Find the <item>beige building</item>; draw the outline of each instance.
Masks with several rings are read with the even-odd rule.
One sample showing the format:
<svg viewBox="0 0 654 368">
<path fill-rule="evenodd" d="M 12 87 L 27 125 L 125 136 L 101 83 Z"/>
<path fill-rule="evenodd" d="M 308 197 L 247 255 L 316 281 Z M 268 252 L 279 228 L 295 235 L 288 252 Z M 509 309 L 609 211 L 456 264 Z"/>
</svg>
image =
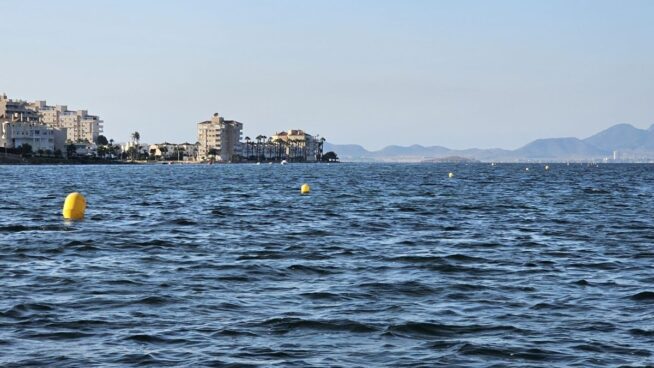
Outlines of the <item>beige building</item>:
<svg viewBox="0 0 654 368">
<path fill-rule="evenodd" d="M 60 128 L 66 128 L 68 133 L 67 139 L 73 142 L 85 142 L 94 143 L 102 132 L 103 128 L 103 123 L 98 116 L 88 114 L 87 110 L 70 111 L 66 105 L 48 106 L 45 101 L 37 101 L 31 104 L 31 108 L 37 112 L 41 122 L 53 127 Z"/>
<path fill-rule="evenodd" d="M 0 121 L 25 122 L 41 123 L 53 128 L 60 129 L 65 128 L 67 133 L 67 139 L 73 142 L 85 142 L 94 143 L 102 132 L 103 128 L 103 123 L 98 116 L 91 115 L 85 110 L 71 111 L 64 105 L 52 106 L 48 106 L 45 101 L 28 102 L 20 100 L 12 100 L 7 98 L 6 94 L 0 95 Z"/>
<path fill-rule="evenodd" d="M 286 157 L 291 160 L 296 160 L 313 162 L 317 160 L 320 154 L 320 139 L 298 129 L 291 129 L 291 130 L 279 132 L 271 136 L 271 141 L 274 143 L 283 143 L 283 149 Z"/>
<path fill-rule="evenodd" d="M 18 148 L 25 144 L 29 144 L 34 152 L 41 150 L 45 152 L 54 153 L 57 149 L 65 153 L 66 129 L 52 128 L 47 125 L 33 122 L 5 121 L 0 126 L 0 146 L 7 148 Z"/>
<path fill-rule="evenodd" d="M 240 143 L 242 132 L 243 124 L 233 120 L 225 120 L 216 112 L 211 120 L 198 123 L 198 160 L 204 160 L 214 156 L 216 160 L 228 162 L 232 160 L 233 156 L 241 151 Z"/>
<path fill-rule="evenodd" d="M 13 100 L 9 99 L 6 94 L 0 95 L 0 121 L 36 122 L 40 120 L 37 112 L 33 110 L 28 102 L 21 100 Z"/>
</svg>

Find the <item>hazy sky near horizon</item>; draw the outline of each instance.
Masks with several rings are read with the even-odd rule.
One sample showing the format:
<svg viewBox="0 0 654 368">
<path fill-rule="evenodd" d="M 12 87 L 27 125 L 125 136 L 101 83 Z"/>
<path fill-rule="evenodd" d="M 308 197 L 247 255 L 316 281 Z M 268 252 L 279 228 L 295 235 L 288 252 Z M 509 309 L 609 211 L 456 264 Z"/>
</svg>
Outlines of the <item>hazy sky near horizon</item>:
<svg viewBox="0 0 654 368">
<path fill-rule="evenodd" d="M 131 131 L 138 130 L 144 142 L 196 141 L 196 123 L 209 118 L 215 112 L 244 123 L 244 135 L 254 136 L 297 127 L 325 137 L 332 143 L 359 143 L 372 150 L 391 144 L 443 145 L 452 148 L 516 148 L 538 138 L 573 136 L 583 138 L 617 123 L 630 123 L 643 129 L 654 123 L 654 1 L 553 1 L 431 1 L 331 0 L 137 1 L 117 0 L 73 1 L 0 0 L 0 30 L 4 37 L 0 65 L 0 90 L 11 97 L 29 100 L 41 99 L 100 115 L 105 123 L 105 135 L 118 141 L 128 140 Z"/>
</svg>

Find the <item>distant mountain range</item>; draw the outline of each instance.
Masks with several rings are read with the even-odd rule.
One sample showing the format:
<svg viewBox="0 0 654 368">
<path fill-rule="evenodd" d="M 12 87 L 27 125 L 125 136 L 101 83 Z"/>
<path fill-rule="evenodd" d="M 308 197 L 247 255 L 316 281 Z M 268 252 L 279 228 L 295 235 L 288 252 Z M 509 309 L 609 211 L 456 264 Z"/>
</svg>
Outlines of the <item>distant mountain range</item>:
<svg viewBox="0 0 654 368">
<path fill-rule="evenodd" d="M 595 161 L 599 160 L 634 161 L 654 161 L 654 124 L 648 129 L 640 129 L 628 124 L 618 124 L 585 139 L 571 138 L 561 138 L 539 139 L 515 150 L 495 149 L 477 149 L 455 150 L 440 146 L 423 146 L 419 145 L 403 146 L 389 146 L 377 151 L 369 151 L 359 145 L 353 144 L 341 145 L 325 142 L 324 151 L 335 151 L 342 161 L 424 162 L 432 162 L 449 157 L 467 158 L 472 160 L 506 162 L 535 161 Z"/>
</svg>

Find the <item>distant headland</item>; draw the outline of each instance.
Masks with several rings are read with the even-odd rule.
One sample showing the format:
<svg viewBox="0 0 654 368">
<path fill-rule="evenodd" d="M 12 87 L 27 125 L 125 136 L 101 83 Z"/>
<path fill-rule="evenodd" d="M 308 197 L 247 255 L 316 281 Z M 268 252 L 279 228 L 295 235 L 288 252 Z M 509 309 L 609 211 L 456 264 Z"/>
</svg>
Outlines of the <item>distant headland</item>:
<svg viewBox="0 0 654 368">
<path fill-rule="evenodd" d="M 585 139 L 571 138 L 559 138 L 539 139 L 529 143 L 515 150 L 498 149 L 474 149 L 456 150 L 441 146 L 423 146 L 419 145 L 405 146 L 389 146 L 377 151 L 369 151 L 359 145 L 354 144 L 342 145 L 326 143 L 325 150 L 337 152 L 342 161 L 357 162 L 452 162 L 453 158 L 458 158 L 459 163 L 463 160 L 474 160 L 486 162 L 635 162 L 654 163 L 654 125 L 647 129 L 640 129 L 628 124 L 618 124 Z"/>
</svg>

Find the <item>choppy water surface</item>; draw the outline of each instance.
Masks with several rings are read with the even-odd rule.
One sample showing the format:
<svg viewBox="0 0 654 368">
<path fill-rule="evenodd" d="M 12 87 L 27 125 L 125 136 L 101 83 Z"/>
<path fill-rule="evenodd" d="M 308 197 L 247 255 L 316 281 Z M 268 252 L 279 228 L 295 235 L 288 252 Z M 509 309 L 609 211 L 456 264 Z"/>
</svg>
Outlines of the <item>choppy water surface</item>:
<svg viewBox="0 0 654 368">
<path fill-rule="evenodd" d="M 89 366 L 328 366 L 332 367 L 530 366 L 642 366 L 654 363 L 654 167 L 650 165 L 551 165 L 549 172 L 540 165 L 469 165 L 293 165 L 136 166 L 0 166 L 2 193 L 0 208 L 0 365 Z M 89 203 L 86 221 L 65 224 L 59 213 L 66 193 L 83 191 Z M 301 197 L 298 187 L 304 182 L 312 184 L 312 194 Z"/>
</svg>

